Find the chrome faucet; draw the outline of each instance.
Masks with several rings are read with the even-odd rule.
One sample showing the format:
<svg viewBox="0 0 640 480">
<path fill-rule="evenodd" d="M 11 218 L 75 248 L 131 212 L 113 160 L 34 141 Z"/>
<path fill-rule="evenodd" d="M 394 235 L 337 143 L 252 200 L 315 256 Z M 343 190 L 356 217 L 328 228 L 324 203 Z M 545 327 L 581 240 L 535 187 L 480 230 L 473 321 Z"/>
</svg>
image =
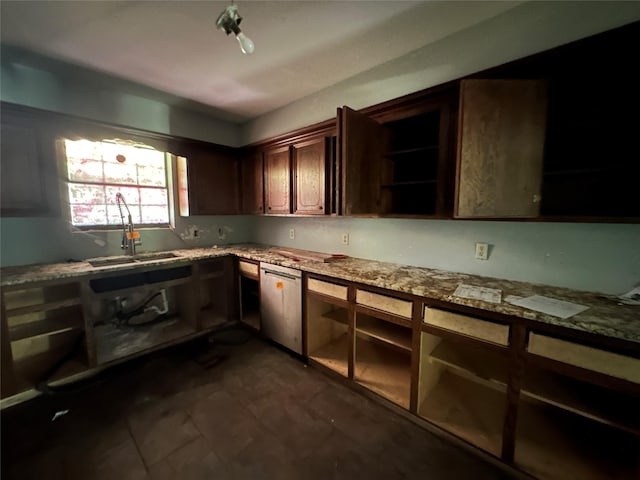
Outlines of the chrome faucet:
<svg viewBox="0 0 640 480">
<path fill-rule="evenodd" d="M 127 254 L 132 256 L 136 254 L 136 246 L 141 245 L 141 241 L 139 239 L 139 233 L 135 231 L 131 213 L 123 195 L 119 191 L 116 195 L 116 202 L 121 216 L 123 231 L 123 235 L 121 247 L 122 249 L 127 250 Z M 126 209 L 128 217 L 128 221 L 125 225 L 125 216 L 122 209 L 122 204 Z"/>
</svg>

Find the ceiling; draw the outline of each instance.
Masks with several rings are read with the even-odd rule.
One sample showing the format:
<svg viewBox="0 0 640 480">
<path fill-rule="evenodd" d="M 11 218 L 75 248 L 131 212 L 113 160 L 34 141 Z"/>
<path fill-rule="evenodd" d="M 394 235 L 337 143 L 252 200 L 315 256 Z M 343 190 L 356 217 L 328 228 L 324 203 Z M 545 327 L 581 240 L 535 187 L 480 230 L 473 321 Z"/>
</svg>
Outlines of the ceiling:
<svg viewBox="0 0 640 480">
<path fill-rule="evenodd" d="M 236 1 L 242 20 L 241 27 L 256 45 L 254 55 L 243 55 L 233 37 L 215 29 L 215 20 L 229 2 L 209 1 L 111 1 L 1 1 L 1 37 L 3 46 L 12 45 L 52 58 L 144 85 L 214 109 L 229 120 L 240 123 L 257 117 L 396 58 L 499 14 L 521 3 L 516 1 Z"/>
</svg>

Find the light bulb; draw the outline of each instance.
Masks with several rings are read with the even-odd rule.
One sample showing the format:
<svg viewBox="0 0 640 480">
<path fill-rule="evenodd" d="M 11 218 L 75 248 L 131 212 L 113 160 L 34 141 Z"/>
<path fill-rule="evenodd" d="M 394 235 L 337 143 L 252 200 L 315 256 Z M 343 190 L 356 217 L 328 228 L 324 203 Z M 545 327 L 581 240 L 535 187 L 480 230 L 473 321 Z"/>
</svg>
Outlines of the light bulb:
<svg viewBox="0 0 640 480">
<path fill-rule="evenodd" d="M 242 32 L 239 32 L 236 36 L 240 46 L 241 50 L 244 54 L 252 54 L 255 49 L 253 41 L 249 38 Z"/>
</svg>

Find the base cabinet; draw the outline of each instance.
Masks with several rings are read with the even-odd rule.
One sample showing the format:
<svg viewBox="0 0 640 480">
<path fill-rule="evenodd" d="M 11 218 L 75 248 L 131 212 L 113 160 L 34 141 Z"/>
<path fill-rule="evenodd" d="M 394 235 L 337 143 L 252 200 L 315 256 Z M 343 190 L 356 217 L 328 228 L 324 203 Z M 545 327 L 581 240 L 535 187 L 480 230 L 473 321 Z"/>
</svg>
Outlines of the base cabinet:
<svg viewBox="0 0 640 480">
<path fill-rule="evenodd" d="M 580 344 L 569 338 L 559 339 L 542 332 L 528 330 L 514 318 L 512 325 L 505 319 L 472 315 L 443 307 L 430 305 L 428 300 L 311 274 L 305 280 L 306 355 L 313 363 L 331 370 L 472 445 L 539 479 L 632 479 L 640 472 L 640 384 L 636 383 L 639 361 L 638 357 Z"/>
</svg>

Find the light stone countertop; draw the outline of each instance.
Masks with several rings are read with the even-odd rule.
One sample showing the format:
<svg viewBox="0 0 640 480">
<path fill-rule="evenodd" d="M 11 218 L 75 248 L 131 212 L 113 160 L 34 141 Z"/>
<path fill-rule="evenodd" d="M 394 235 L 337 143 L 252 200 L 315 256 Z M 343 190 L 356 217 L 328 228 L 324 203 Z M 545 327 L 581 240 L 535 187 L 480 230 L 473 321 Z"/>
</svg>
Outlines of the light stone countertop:
<svg viewBox="0 0 640 480">
<path fill-rule="evenodd" d="M 148 261 L 141 263 L 99 267 L 92 267 L 87 261 L 77 262 L 9 267 L 0 269 L 0 282 L 2 286 L 16 286 L 35 282 L 100 275 L 104 273 L 119 272 L 124 273 L 142 267 L 178 265 L 226 255 L 235 255 L 241 258 L 275 264 L 313 273 L 460 305 L 591 333 L 640 343 L 640 306 L 620 305 L 614 300 L 595 292 L 576 291 L 569 289 L 439 270 L 356 258 L 348 258 L 325 263 L 306 260 L 297 261 L 269 251 L 270 246 L 254 245 L 229 245 L 231 246 L 174 250 L 175 258 Z M 567 319 L 563 319 L 506 303 L 503 299 L 509 295 L 527 297 L 533 295 L 540 295 L 588 306 L 587 310 Z M 498 289 L 502 291 L 502 303 L 497 304 L 476 300 L 454 297 L 453 293 L 461 282 L 468 285 Z"/>
</svg>

